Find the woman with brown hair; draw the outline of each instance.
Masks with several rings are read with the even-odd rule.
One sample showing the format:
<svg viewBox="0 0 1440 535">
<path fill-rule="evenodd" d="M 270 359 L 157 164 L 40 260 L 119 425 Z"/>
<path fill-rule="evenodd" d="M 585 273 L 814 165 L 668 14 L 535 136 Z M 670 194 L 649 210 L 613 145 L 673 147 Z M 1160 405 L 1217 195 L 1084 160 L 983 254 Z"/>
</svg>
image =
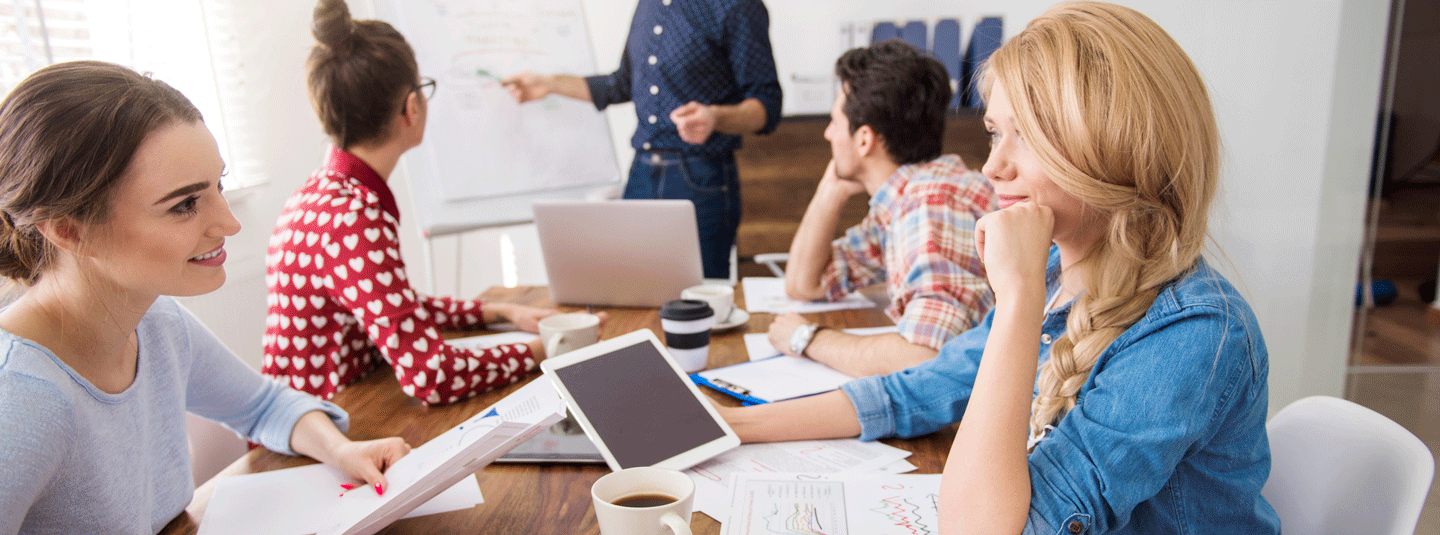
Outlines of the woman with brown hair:
<svg viewBox="0 0 1440 535">
<path fill-rule="evenodd" d="M 308 60 L 310 99 L 334 145 L 323 167 L 291 195 L 272 235 L 267 258 L 268 313 L 263 372 L 283 379 L 295 388 L 327 399 L 385 361 L 391 366 L 405 393 L 429 404 L 451 403 L 517 380 L 536 368 L 545 351 L 539 341 L 480 350 L 460 349 L 443 343 L 439 330 L 480 328 L 492 322 L 509 321 L 525 331 L 536 332 L 538 321 L 556 311 L 511 304 L 425 296 L 412 290 L 400 253 L 399 210 L 387 182 L 402 154 L 421 143 L 426 122 L 427 102 L 436 82 L 419 76 L 414 52 L 399 32 L 383 21 L 352 19 L 344 0 L 321 0 L 315 7 L 312 31 L 317 41 Z"/>
<path fill-rule="evenodd" d="M 224 282 L 225 239 L 240 229 L 220 191 L 224 161 L 195 107 L 174 88 L 118 65 L 84 60 L 47 67 L 26 78 L 0 103 L 0 273 L 17 283 L 19 297 L 0 313 L 0 478 L 0 533 L 156 533 L 188 505 L 193 491 L 185 427 L 186 411 L 212 419 L 274 451 L 311 456 L 384 491 L 383 469 L 410 449 L 398 438 L 353 443 L 340 432 L 349 422 L 341 408 L 270 382 L 239 361 L 198 320 L 169 296 L 193 296 L 213 291 Z"/>
<path fill-rule="evenodd" d="M 1279 533 L 1279 518 L 1261 495 L 1271 465 L 1266 434 L 1268 360 L 1257 320 L 1240 294 L 1202 258 L 1208 211 L 1220 177 L 1218 132 L 1203 81 L 1182 48 L 1152 20 L 1131 9 L 1098 2 L 1069 2 L 1048 10 L 990 56 L 981 82 L 992 149 L 982 171 L 993 183 L 1002 208 L 977 222 L 977 242 L 995 297 L 995 307 L 980 325 L 947 343 L 936 359 L 892 375 L 857 379 L 836 392 L 794 401 L 723 411 L 743 441 L 859 436 L 863 439 L 921 435 L 960 422 L 942 480 L 938 506 L 942 533 Z"/>
</svg>

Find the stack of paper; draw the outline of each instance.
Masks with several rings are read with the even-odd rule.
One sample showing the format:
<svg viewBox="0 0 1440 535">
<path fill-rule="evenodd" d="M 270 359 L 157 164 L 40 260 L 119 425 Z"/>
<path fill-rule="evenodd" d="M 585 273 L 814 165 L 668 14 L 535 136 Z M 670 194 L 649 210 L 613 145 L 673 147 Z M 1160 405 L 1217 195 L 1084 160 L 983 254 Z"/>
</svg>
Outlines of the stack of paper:
<svg viewBox="0 0 1440 535">
<path fill-rule="evenodd" d="M 877 442 L 864 442 L 854 439 L 782 442 L 767 444 L 746 444 L 685 471 L 696 482 L 695 509 L 702 512 L 723 523 L 731 517 L 730 487 L 736 476 L 742 474 L 808 473 L 813 474 L 894 474 L 915 470 L 915 466 L 904 460 L 911 453 Z"/>
</svg>

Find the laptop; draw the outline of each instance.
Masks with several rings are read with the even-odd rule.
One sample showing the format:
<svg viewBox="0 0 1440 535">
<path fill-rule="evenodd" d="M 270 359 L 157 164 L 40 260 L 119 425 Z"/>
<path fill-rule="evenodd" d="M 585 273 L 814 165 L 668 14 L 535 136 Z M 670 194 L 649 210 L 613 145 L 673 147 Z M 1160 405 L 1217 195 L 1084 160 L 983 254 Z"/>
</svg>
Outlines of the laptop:
<svg viewBox="0 0 1440 535">
<path fill-rule="evenodd" d="M 552 299 L 558 304 L 634 307 L 658 307 L 668 301 L 680 298 L 681 290 L 703 283 L 698 233 L 693 204 L 687 200 L 616 200 L 612 201 L 568 201 L 534 202 L 533 214 L 548 276 Z"/>
</svg>

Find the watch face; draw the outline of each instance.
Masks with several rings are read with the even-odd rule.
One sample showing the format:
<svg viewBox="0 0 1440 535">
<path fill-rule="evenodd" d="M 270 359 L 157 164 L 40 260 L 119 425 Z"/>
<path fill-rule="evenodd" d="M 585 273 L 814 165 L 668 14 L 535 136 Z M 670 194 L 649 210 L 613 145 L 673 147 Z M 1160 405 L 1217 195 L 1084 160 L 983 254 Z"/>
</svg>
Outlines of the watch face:
<svg viewBox="0 0 1440 535">
<path fill-rule="evenodd" d="M 810 342 L 815 330 L 815 324 L 807 324 L 799 327 L 793 332 L 790 341 L 790 350 L 797 355 L 801 355 Z"/>
</svg>

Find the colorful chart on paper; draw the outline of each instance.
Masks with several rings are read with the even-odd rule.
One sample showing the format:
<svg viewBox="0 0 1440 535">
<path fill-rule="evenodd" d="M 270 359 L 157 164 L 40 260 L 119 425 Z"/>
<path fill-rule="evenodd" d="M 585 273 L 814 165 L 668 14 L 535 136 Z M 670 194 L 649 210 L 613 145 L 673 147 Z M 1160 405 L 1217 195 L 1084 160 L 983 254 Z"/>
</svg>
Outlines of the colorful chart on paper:
<svg viewBox="0 0 1440 535">
<path fill-rule="evenodd" d="M 938 533 L 938 494 L 941 475 L 903 475 L 863 476 L 858 478 L 826 480 L 823 475 L 771 474 L 765 475 L 742 475 L 735 481 L 731 518 L 725 524 L 725 535 L 845 535 L 850 533 L 872 535 L 926 535 Z"/>
</svg>

